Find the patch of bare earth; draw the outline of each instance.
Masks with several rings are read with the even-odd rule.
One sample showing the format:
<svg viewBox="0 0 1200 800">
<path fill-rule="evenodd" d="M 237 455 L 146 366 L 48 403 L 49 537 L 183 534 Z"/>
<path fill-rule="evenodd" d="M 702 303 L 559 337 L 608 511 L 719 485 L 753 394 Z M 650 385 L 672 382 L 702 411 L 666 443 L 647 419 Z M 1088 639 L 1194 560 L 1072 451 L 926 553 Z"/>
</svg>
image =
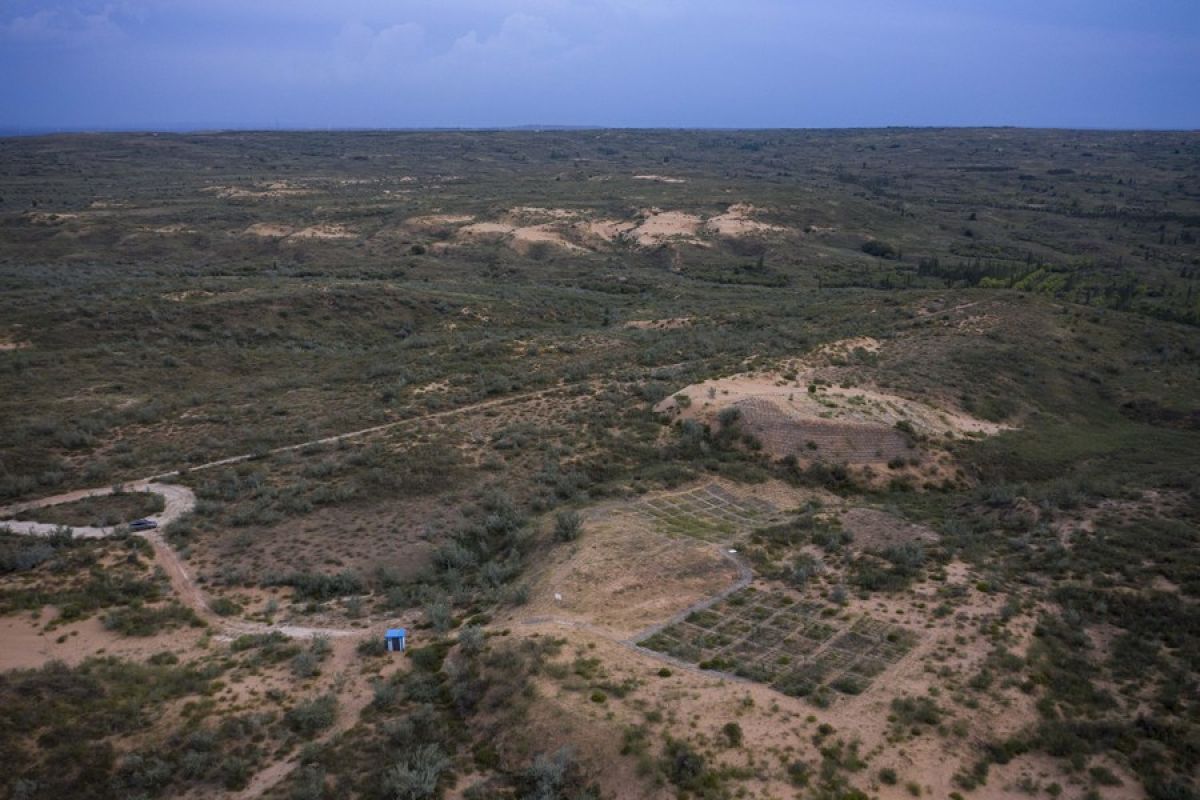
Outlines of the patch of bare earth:
<svg viewBox="0 0 1200 800">
<path fill-rule="evenodd" d="M 709 218 L 704 225 L 705 230 L 719 236 L 726 238 L 737 238 L 781 232 L 788 229 L 753 219 L 758 210 L 748 204 L 736 204 L 729 207 L 724 213 Z"/>
<path fill-rule="evenodd" d="M 46 628 L 58 615 L 57 609 L 49 607 L 36 614 L 25 613 L 0 617 L 0 670 L 40 668 L 50 661 L 60 661 L 73 666 L 92 656 L 106 654 L 141 660 L 161 651 L 180 653 L 192 650 L 206 633 L 194 628 L 179 628 L 148 637 L 129 637 L 107 629 L 99 616 Z"/>
<path fill-rule="evenodd" d="M 681 317 L 677 318 L 672 318 L 649 320 L 630 320 L 624 323 L 624 327 L 629 329 L 650 330 L 670 330 L 690 327 L 693 323 L 693 317 Z"/>
<path fill-rule="evenodd" d="M 737 568 L 711 545 L 699 541 L 657 533 L 641 520 L 600 514 L 586 521 L 586 534 L 568 547 L 559 548 L 553 560 L 536 570 L 529 604 L 521 609 L 521 618 L 546 618 L 586 624 L 618 638 L 628 638 L 636 632 L 726 588 L 738 578 Z"/>
<path fill-rule="evenodd" d="M 326 240 L 347 239 L 354 238 L 356 234 L 344 226 L 335 224 L 320 224 L 301 229 L 292 234 L 291 239 L 307 239 Z"/>
<path fill-rule="evenodd" d="M 594 630 L 548 623 L 522 633 L 565 638 L 563 661 L 569 665 L 576 658 L 596 658 L 605 683 L 635 685 L 628 695 L 595 702 L 588 686 L 568 675 L 567 679 L 539 678 L 539 695 L 546 701 L 533 707 L 527 729 L 511 735 L 530 740 L 509 744 L 515 746 L 551 739 L 558 745 L 571 744 L 608 797 L 669 798 L 675 793 L 637 772 L 635 758 L 617 758 L 625 729 L 648 725 L 650 742 L 657 742 L 668 732 L 705 751 L 711 768 L 737 768 L 746 774 L 735 785 L 749 797 L 792 797 L 797 791 L 788 779 L 788 766 L 799 761 L 814 769 L 822 762 L 820 748 L 839 740 L 859 742 L 859 753 L 868 759 L 870 769 L 848 775 L 851 782 L 874 796 L 895 800 L 912 796 L 908 783 L 917 786 L 921 796 L 945 797 L 959 789 L 953 777 L 979 759 L 978 743 L 1017 730 L 1038 717 L 1030 699 L 1014 688 L 970 711 L 939 699 L 949 717 L 966 725 L 966 735 L 944 735 L 929 727 L 917 736 L 893 722 L 891 702 L 895 697 L 930 697 L 930 689 L 946 690 L 936 668 L 940 665 L 968 675 L 988 653 L 990 646 L 977 630 L 981 620 L 997 613 L 1000 599 L 970 590 L 957 615 L 929 625 L 927 612 L 916 605 L 936 596 L 936 586 L 920 586 L 914 595 L 879 601 L 854 601 L 844 614 L 849 618 L 865 612 L 921 631 L 921 643 L 856 696 L 839 695 L 831 707 L 819 708 L 804 699 L 787 696 L 761 684 L 724 677 L 667 663 L 647 652 L 632 650 Z M 1048 759 L 1023 757 L 1013 767 L 995 771 L 987 784 L 970 795 L 987 798 L 1012 797 L 1018 778 L 1027 773 L 1047 784 L 1055 780 L 1067 786 L 1061 767 Z M 723 725 L 737 721 L 745 740 L 738 748 L 721 747 Z M 876 777 L 884 766 L 895 770 L 899 779 L 896 785 L 881 784 Z M 1031 636 L 1032 622 L 1018 621 L 1017 633 L 1023 640 Z M 647 711 L 660 713 L 662 723 L 647 723 Z M 833 729 L 829 736 L 816 735 L 823 725 Z"/>
<path fill-rule="evenodd" d="M 686 179 L 682 178 L 655 174 L 641 174 L 632 176 L 634 180 L 640 180 L 671 184 L 678 184 L 687 183 Z"/>
<path fill-rule="evenodd" d="M 405 225 L 416 228 L 438 228 L 446 226 L 461 225 L 473 221 L 474 217 L 470 215 L 460 214 L 432 214 L 412 217 L 405 220 Z"/>
<path fill-rule="evenodd" d="M 217 185 L 202 188 L 201 192 L 212 193 L 223 199 L 252 199 L 256 200 L 310 195 L 316 193 L 313 189 L 300 186 L 284 181 L 277 181 L 258 186 L 248 187 Z"/>
<path fill-rule="evenodd" d="M 587 248 L 569 240 L 567 234 L 571 228 L 560 221 L 572 217 L 573 213 L 563 209 L 545 209 L 529 207 L 520 207 L 511 211 L 503 220 L 479 222 L 464 226 L 457 231 L 460 239 L 488 239 L 503 242 L 519 253 L 527 254 L 536 246 L 547 246 L 570 252 L 587 252 Z M 535 220 L 547 218 L 552 221 L 540 222 Z"/>
<path fill-rule="evenodd" d="M 257 236 L 267 238 L 283 238 L 291 235 L 295 229 L 286 225 L 271 223 L 255 223 L 246 228 L 243 232 L 246 235 Z"/>
<path fill-rule="evenodd" d="M 585 236 L 593 238 L 609 244 L 622 240 L 626 235 L 636 227 L 636 223 L 629 221 L 606 219 L 588 221 L 580 224 L 580 228 Z"/>
<path fill-rule="evenodd" d="M 703 222 L 699 216 L 681 211 L 664 211 L 657 209 L 649 209 L 642 214 L 635 227 L 625 234 L 639 245 L 645 247 L 654 247 L 664 244 L 675 242 L 706 246 L 698 236 Z"/>
<path fill-rule="evenodd" d="M 739 427 L 759 440 L 766 452 L 776 457 L 791 456 L 803 461 L 817 460 L 862 465 L 877 465 L 907 461 L 918 455 L 918 446 L 929 447 L 947 439 L 993 435 L 1007 427 L 978 419 L 965 413 L 867 386 L 833 385 L 820 380 L 821 364 L 834 363 L 854 352 L 878 353 L 879 342 L 858 338 L 823 346 L 804 359 L 794 360 L 778 370 L 745 373 L 688 386 L 658 404 L 655 409 L 678 419 L 693 419 L 719 426 L 718 418 L 725 409 L 736 409 Z"/>
</svg>

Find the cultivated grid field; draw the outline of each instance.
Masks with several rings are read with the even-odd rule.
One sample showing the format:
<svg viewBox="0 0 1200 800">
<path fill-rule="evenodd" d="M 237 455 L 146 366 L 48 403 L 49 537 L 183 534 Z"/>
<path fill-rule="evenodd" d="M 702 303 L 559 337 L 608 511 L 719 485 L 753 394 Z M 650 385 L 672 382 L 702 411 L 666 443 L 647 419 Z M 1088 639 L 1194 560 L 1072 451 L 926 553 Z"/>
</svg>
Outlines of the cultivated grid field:
<svg viewBox="0 0 1200 800">
<path fill-rule="evenodd" d="M 916 635 L 899 627 L 863 616 L 850 624 L 819 618 L 823 604 L 797 601 L 782 592 L 762 592 L 751 587 L 733 594 L 713 607 L 697 612 L 641 641 L 640 645 L 710 669 L 727 672 L 771 685 L 786 694 L 809 695 L 825 685 L 853 695 L 862 691 L 874 677 L 901 658 L 916 643 Z"/>
<path fill-rule="evenodd" d="M 709 541 L 722 541 L 739 531 L 774 522 L 780 511 L 766 500 L 736 494 L 714 483 L 677 493 L 653 496 L 625 506 L 616 513 L 641 518 L 663 533 L 690 536 Z"/>
<path fill-rule="evenodd" d="M 907 438 L 894 429 L 883 424 L 809 419 L 791 415 L 771 401 L 761 398 L 749 398 L 735 404 L 742 410 L 742 427 L 757 437 L 770 452 L 780 455 L 798 455 L 802 457 L 854 464 L 886 462 L 895 458 L 902 458 L 913 454 Z"/>
</svg>

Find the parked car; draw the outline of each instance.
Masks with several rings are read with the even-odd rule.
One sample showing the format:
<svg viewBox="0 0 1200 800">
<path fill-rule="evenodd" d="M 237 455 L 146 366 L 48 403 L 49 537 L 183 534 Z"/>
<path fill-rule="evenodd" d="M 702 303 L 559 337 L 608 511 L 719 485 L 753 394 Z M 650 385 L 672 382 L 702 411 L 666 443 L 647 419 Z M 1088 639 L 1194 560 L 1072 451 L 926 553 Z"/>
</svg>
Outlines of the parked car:
<svg viewBox="0 0 1200 800">
<path fill-rule="evenodd" d="M 142 518 L 129 522 L 128 526 L 131 531 L 140 531 L 158 528 L 158 524 L 156 520 Z"/>
</svg>

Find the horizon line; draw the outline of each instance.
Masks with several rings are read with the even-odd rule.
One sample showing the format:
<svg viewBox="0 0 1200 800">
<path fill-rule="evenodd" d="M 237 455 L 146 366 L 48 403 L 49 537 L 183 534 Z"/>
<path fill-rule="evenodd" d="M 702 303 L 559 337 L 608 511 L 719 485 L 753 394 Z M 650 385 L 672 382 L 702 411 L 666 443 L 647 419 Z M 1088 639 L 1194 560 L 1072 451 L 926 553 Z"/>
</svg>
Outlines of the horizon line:
<svg viewBox="0 0 1200 800">
<path fill-rule="evenodd" d="M 898 124 L 823 126 L 671 126 L 651 125 L 553 124 L 388 126 L 228 126 L 204 124 L 181 124 L 170 126 L 148 125 L 87 126 L 0 126 L 0 138 L 22 138 L 58 135 L 92 135 L 115 134 L 180 135 L 246 133 L 323 133 L 499 132 L 610 131 L 671 131 L 676 132 L 703 131 L 749 132 L 931 130 L 1004 130 L 1136 133 L 1198 133 L 1200 128 L 987 124 L 962 125 L 948 124 Z"/>
</svg>

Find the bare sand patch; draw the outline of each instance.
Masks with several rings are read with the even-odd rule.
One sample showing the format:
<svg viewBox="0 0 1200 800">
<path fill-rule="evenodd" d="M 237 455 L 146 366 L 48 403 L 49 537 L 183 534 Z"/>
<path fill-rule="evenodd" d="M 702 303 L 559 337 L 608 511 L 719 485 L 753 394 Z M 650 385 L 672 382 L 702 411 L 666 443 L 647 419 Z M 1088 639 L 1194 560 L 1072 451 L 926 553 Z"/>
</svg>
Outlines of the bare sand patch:
<svg viewBox="0 0 1200 800">
<path fill-rule="evenodd" d="M 924 632 L 919 645 L 856 696 L 839 695 L 831 707 L 819 708 L 802 698 L 789 697 L 760 684 L 696 670 L 625 646 L 590 629 L 552 623 L 515 629 L 523 635 L 552 636 L 566 641 L 561 658 L 568 665 L 576 658 L 595 659 L 607 683 L 618 685 L 627 680 L 638 687 L 626 698 L 608 697 L 605 703 L 595 703 L 587 692 L 545 675 L 538 678 L 539 696 L 546 700 L 532 711 L 527 730 L 505 735 L 571 744 L 608 796 L 636 798 L 667 798 L 675 795 L 626 767 L 629 759 L 614 758 L 626 728 L 644 725 L 648 708 L 662 714 L 671 732 L 704 746 L 722 740 L 721 727 L 735 719 L 743 733 L 744 745 L 734 748 L 707 748 L 711 767 L 746 769 L 751 776 L 737 782 L 748 797 L 792 797 L 797 789 L 789 783 L 786 765 L 795 761 L 818 765 L 822 759 L 820 749 L 837 740 L 859 742 L 860 752 L 869 757 L 871 770 L 853 774 L 851 783 L 884 800 L 912 799 L 907 783 L 919 785 L 921 796 L 944 797 L 958 789 L 953 776 L 979 759 L 978 743 L 1000 732 L 1013 731 L 1038 718 L 1030 699 L 1013 690 L 1006 693 L 1009 705 L 987 703 L 960 718 L 968 725 L 968 735 L 947 737 L 930 734 L 896 741 L 889 703 L 898 695 L 929 696 L 931 687 L 944 688 L 928 661 L 936 649 L 964 649 L 962 631 L 950 620 Z M 996 779 L 971 793 L 987 800 L 1018 796 L 1011 783 L 1018 773 L 1031 769 L 1047 783 L 1054 779 L 1067 787 L 1061 764 L 1030 757 L 1014 770 L 995 771 Z M 989 649 L 982 637 L 968 646 L 972 651 L 963 663 L 975 664 Z M 900 777 L 896 785 L 880 784 L 874 777 L 882 767 L 893 767 Z M 821 726 L 830 726 L 834 732 L 829 738 L 817 734 Z M 971 614 L 992 612 L 983 604 L 966 612 Z M 947 700 L 938 704 L 954 709 Z"/>
<path fill-rule="evenodd" d="M 755 220 L 752 215 L 758 210 L 748 204 L 736 204 L 729 207 L 724 213 L 709 218 L 704 225 L 705 230 L 726 238 L 736 238 L 785 231 L 786 228 Z"/>
<path fill-rule="evenodd" d="M 863 386 L 845 387 L 813 382 L 817 370 L 810 366 L 802 368 L 794 364 L 782 370 L 745 373 L 688 386 L 657 404 L 655 409 L 680 419 L 696 419 L 707 424 L 719 425 L 718 416 L 726 409 L 735 408 L 740 427 L 760 440 L 764 450 L 772 456 L 863 465 L 885 464 L 917 455 L 915 439 L 923 437 L 926 443 L 964 436 L 987 436 L 1001 432 L 1006 426 L 981 420 L 962 412 Z M 835 359 L 848 350 L 877 348 L 878 342 L 852 339 L 814 351 L 810 358 Z"/>
<path fill-rule="evenodd" d="M 251 225 L 243 231 L 244 235 L 258 236 L 268 238 L 281 238 L 289 236 L 294 232 L 293 228 L 281 224 L 271 223 L 256 223 Z"/>
<path fill-rule="evenodd" d="M 11 351 L 29 348 L 33 345 L 29 340 L 20 340 L 0 338 L 0 351 Z"/>
<path fill-rule="evenodd" d="M 681 317 L 677 318 L 673 318 L 650 320 L 629 320 L 624 323 L 624 327 L 629 329 L 650 330 L 669 330 L 690 327 L 693 323 L 693 317 Z"/>
<path fill-rule="evenodd" d="M 793 373 L 787 378 L 776 372 L 742 374 L 688 386 L 658 404 L 655 410 L 683 417 L 714 417 L 724 408 L 734 405 L 746 405 L 749 400 L 761 401 L 756 406 L 765 410 L 769 406 L 776 408 L 781 414 L 801 419 L 880 425 L 891 427 L 904 423 L 918 433 L 934 437 L 969 435 L 993 435 L 1007 429 L 1004 425 L 975 418 L 963 412 L 933 406 L 924 402 L 862 386 L 852 387 L 808 384 L 809 374 Z M 681 403 L 678 399 L 681 395 L 688 398 Z"/>
<path fill-rule="evenodd" d="M 59 225 L 74 219 L 78 219 L 81 215 L 77 213 L 69 212 L 48 212 L 37 211 L 33 212 L 27 212 L 24 216 L 30 223 L 40 225 Z"/>
<path fill-rule="evenodd" d="M 210 297 L 215 296 L 215 293 L 207 290 L 185 290 L 181 291 L 165 293 L 161 296 L 165 299 L 174 302 L 185 302 L 193 297 L 198 298 Z"/>
<path fill-rule="evenodd" d="M 567 240 L 555 223 L 547 223 L 523 226 L 507 222 L 478 222 L 462 227 L 458 232 L 460 237 L 468 238 L 472 237 L 505 241 L 512 249 L 522 253 L 528 253 L 535 245 L 548 245 L 572 252 L 587 252 L 585 248 Z"/>
<path fill-rule="evenodd" d="M 190 234 L 197 233 L 197 230 L 189 227 L 181 223 L 175 223 L 166 225 L 144 229 L 150 232 L 166 235 Z"/>
<path fill-rule="evenodd" d="M 565 239 L 563 233 L 558 230 L 547 225 L 538 225 L 518 228 L 513 231 L 513 248 L 523 252 L 528 251 L 531 246 L 539 244 L 547 244 L 570 251 L 581 252 L 586 252 L 586 248 L 580 246 Z"/>
<path fill-rule="evenodd" d="M 703 222 L 699 216 L 681 211 L 664 211 L 657 209 L 650 209 L 645 212 L 635 228 L 627 234 L 638 244 L 645 247 L 652 247 L 671 242 L 685 242 L 695 244 L 703 244 L 697 236 Z"/>
<path fill-rule="evenodd" d="M 583 223 L 579 227 L 584 235 L 596 238 L 608 243 L 612 243 L 621 239 L 636 227 L 636 222 L 607 219 L 600 220 L 593 220 Z"/>
<path fill-rule="evenodd" d="M 55 660 L 74 666 L 88 657 L 103 653 L 141 659 L 162 651 L 180 652 L 190 650 L 205 633 L 196 629 L 186 628 L 175 629 L 151 637 L 127 637 L 105 628 L 99 615 L 80 621 L 56 626 L 51 632 L 44 629 L 57 615 L 57 610 L 50 608 L 37 617 L 27 613 L 0 617 L 0 670 L 39 668 Z"/>
<path fill-rule="evenodd" d="M 735 583 L 739 574 L 735 566 L 713 546 L 699 541 L 660 534 L 638 519 L 601 514 L 588 520 L 581 538 L 563 549 L 534 578 L 530 603 L 522 611 L 523 617 L 547 617 L 586 624 L 615 637 L 626 638 L 647 626 L 663 620 Z"/>
<path fill-rule="evenodd" d="M 861 351 L 878 355 L 881 349 L 881 343 L 873 337 L 853 337 L 824 344 L 818 347 L 812 352 L 811 357 L 829 362 L 846 358 L 856 351 Z"/>
<path fill-rule="evenodd" d="M 687 179 L 676 177 L 666 176 L 655 174 L 642 174 L 633 176 L 633 180 L 643 180 L 671 184 L 679 184 L 686 183 Z"/>
<path fill-rule="evenodd" d="M 578 213 L 569 209 L 540 207 L 532 206 L 514 207 L 511 211 L 512 214 L 560 220 L 565 219 L 571 219 L 577 217 Z"/>
<path fill-rule="evenodd" d="M 516 227 L 508 223 L 494 222 L 478 222 L 462 227 L 458 232 L 460 236 L 499 237 L 504 237 L 513 233 Z"/>
<path fill-rule="evenodd" d="M 462 214 L 433 214 L 407 218 L 404 224 L 411 227 L 424 228 L 440 227 L 450 225 L 460 225 L 473 221 L 475 216 Z"/>
<path fill-rule="evenodd" d="M 325 240 L 333 240 L 354 238 L 356 234 L 344 226 L 336 224 L 319 224 L 301 229 L 293 233 L 289 238 L 294 239 Z"/>
<path fill-rule="evenodd" d="M 260 186 L 246 187 L 220 185 L 204 187 L 199 191 L 214 194 L 221 199 L 266 199 L 293 196 L 302 196 L 315 194 L 316 190 L 300 186 L 284 181 L 275 181 Z"/>
</svg>

